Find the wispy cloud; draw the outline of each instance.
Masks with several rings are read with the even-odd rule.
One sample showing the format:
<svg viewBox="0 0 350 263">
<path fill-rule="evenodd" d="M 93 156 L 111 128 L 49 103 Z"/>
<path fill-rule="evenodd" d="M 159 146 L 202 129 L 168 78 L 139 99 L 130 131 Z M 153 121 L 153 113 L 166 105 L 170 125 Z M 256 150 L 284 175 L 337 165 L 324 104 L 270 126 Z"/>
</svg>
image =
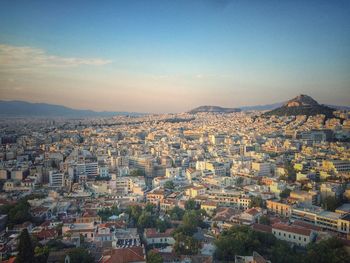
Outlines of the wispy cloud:
<svg viewBox="0 0 350 263">
<path fill-rule="evenodd" d="M 96 66 L 100 66 L 105 65 L 111 63 L 111 60 L 109 60 L 98 58 L 87 58 L 65 57 L 48 54 L 45 50 L 31 47 L 23 46 L 14 46 L 10 45 L 0 44 L 0 67 L 7 69 L 17 69 L 40 68 L 50 68 L 71 67 L 75 67 L 85 65 Z"/>
</svg>

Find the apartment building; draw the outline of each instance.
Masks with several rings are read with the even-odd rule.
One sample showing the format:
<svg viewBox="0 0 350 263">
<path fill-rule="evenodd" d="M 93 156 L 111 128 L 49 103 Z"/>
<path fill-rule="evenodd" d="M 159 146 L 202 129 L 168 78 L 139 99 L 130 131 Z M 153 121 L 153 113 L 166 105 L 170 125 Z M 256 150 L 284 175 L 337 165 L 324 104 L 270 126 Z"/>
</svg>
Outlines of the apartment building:
<svg viewBox="0 0 350 263">
<path fill-rule="evenodd" d="M 327 230 L 338 232 L 345 234 L 350 234 L 350 214 L 341 214 L 329 211 L 325 211 L 319 207 L 307 207 L 309 208 L 301 207 L 296 207 L 292 209 L 291 220 L 297 220 L 306 222 L 322 228 L 322 229 Z"/>
<path fill-rule="evenodd" d="M 273 200 L 268 200 L 266 201 L 267 209 L 268 211 L 281 216 L 286 217 L 290 217 L 291 215 L 292 209 L 292 205 L 287 203 L 283 203 L 279 201 Z"/>
<path fill-rule="evenodd" d="M 50 187 L 56 188 L 60 188 L 64 186 L 64 175 L 63 173 L 53 172 L 55 171 L 50 171 L 49 174 L 49 183 Z"/>
<path fill-rule="evenodd" d="M 221 189 L 223 190 L 212 190 L 207 193 L 210 200 L 217 202 L 219 205 L 226 206 L 231 206 L 243 209 L 248 209 L 251 201 L 249 197 L 245 196 L 241 191 L 236 191 Z"/>
</svg>

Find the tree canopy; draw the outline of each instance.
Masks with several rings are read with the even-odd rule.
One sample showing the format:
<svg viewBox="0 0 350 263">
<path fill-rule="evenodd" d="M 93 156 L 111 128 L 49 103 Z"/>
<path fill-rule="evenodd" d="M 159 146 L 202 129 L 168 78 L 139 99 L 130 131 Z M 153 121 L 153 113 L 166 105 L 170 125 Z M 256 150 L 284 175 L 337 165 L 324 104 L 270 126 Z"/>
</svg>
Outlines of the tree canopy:
<svg viewBox="0 0 350 263">
<path fill-rule="evenodd" d="M 168 181 L 164 184 L 164 188 L 171 190 L 173 190 L 175 187 L 175 185 L 173 181 Z"/>
<path fill-rule="evenodd" d="M 147 255 L 147 263 L 163 263 L 163 259 L 160 254 L 157 253 L 153 251 L 150 251 Z"/>
<path fill-rule="evenodd" d="M 23 229 L 19 237 L 18 252 L 17 256 L 16 257 L 16 263 L 34 263 L 35 261 L 34 254 L 34 250 L 30 236 L 27 229 Z"/>
<path fill-rule="evenodd" d="M 30 205 L 26 199 L 22 199 L 14 205 L 5 205 L 0 208 L 0 213 L 3 214 L 7 214 L 8 216 L 7 227 L 8 225 L 11 229 L 14 225 L 18 224 L 21 224 L 32 219 L 30 212 Z"/>
<path fill-rule="evenodd" d="M 311 244 L 307 247 L 305 252 L 301 251 L 296 252 L 288 242 L 276 239 L 273 234 L 257 232 L 246 226 L 235 226 L 227 230 L 223 231 L 219 236 L 215 243 L 216 249 L 214 256 L 217 260 L 224 261 L 234 261 L 235 254 L 244 256 L 251 255 L 255 251 L 275 263 L 335 263 L 344 263 L 348 262 L 348 256 L 341 241 L 336 238 L 332 238 Z"/>
<path fill-rule="evenodd" d="M 95 263 L 94 258 L 93 256 L 89 254 L 87 250 L 83 248 L 73 248 L 68 251 L 68 254 L 70 258 L 70 262 L 73 263 Z"/>
</svg>

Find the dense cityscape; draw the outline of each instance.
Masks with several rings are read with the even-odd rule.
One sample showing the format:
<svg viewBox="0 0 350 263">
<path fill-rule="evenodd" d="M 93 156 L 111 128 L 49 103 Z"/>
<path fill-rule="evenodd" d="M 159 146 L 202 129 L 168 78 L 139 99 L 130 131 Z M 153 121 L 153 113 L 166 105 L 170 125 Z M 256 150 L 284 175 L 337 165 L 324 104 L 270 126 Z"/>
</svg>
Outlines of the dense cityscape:
<svg viewBox="0 0 350 263">
<path fill-rule="evenodd" d="M 1 120 L 0 176 L 1 180 L 0 210 L 1 228 L 1 257 L 3 261 L 16 257 L 26 257 L 24 262 L 63 262 L 67 257 L 85 262 L 332 262 L 348 262 L 350 227 L 350 111 L 337 110 L 332 118 L 326 118 L 325 114 L 289 116 L 270 115 L 259 111 L 242 111 L 230 113 L 210 112 L 77 119 L 51 118 L 11 118 Z M 301 95 L 286 103 L 285 107 L 310 107 L 311 97 Z"/>
<path fill-rule="evenodd" d="M 350 0 L 345 0 L 248 0 L 59 0 L 1 0 L 0 5 L 0 263 L 350 263 Z"/>
</svg>

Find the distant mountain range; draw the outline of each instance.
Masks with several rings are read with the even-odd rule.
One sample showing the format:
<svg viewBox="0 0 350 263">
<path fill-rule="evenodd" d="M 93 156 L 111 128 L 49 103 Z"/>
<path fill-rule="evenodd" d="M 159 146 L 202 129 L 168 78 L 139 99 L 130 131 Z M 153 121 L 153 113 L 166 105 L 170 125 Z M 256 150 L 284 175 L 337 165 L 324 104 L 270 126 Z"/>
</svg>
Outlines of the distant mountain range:
<svg viewBox="0 0 350 263">
<path fill-rule="evenodd" d="M 146 113 L 125 112 L 103 111 L 99 112 L 90 110 L 85 110 L 75 109 L 63 106 L 44 103 L 33 103 L 22 101 L 0 101 L 0 117 L 52 117 L 75 118 L 98 117 L 109 117 L 119 115 L 139 116 L 148 114 Z M 275 110 L 274 113 L 283 114 L 289 114 L 293 109 L 286 109 L 285 104 L 291 102 L 292 100 L 288 102 L 251 106 L 246 106 L 238 108 L 228 108 L 217 106 L 201 106 L 191 110 L 188 112 L 193 114 L 202 112 L 223 113 L 228 113 L 244 111 L 269 111 Z M 321 105 L 315 102 L 322 107 L 326 107 L 334 109 L 346 110 L 350 110 L 350 107 L 346 106 Z M 317 105 L 316 108 L 320 108 Z"/>
<path fill-rule="evenodd" d="M 59 105 L 55 105 L 43 103 L 33 103 L 22 101 L 0 101 L 0 116 L 7 117 L 57 117 L 72 118 L 95 117 L 109 117 L 117 115 L 127 115 L 136 116 L 143 115 L 139 113 L 121 112 L 117 112 L 103 111 L 99 112 L 90 110 L 84 110 L 74 109 L 67 107 Z"/>
<path fill-rule="evenodd" d="M 239 112 L 242 110 L 238 108 L 227 108 L 216 106 L 201 106 L 199 107 L 198 107 L 189 111 L 188 113 L 194 114 L 197 113 L 209 112 L 214 113 L 228 113 Z"/>
<path fill-rule="evenodd" d="M 328 106 L 319 104 L 318 102 L 309 96 L 302 94 L 290 100 L 281 106 L 277 108 L 267 112 L 263 115 L 268 116 L 275 115 L 280 116 L 303 115 L 312 116 L 320 114 L 324 114 L 328 118 L 334 117 L 333 113 L 335 109 Z"/>
</svg>

